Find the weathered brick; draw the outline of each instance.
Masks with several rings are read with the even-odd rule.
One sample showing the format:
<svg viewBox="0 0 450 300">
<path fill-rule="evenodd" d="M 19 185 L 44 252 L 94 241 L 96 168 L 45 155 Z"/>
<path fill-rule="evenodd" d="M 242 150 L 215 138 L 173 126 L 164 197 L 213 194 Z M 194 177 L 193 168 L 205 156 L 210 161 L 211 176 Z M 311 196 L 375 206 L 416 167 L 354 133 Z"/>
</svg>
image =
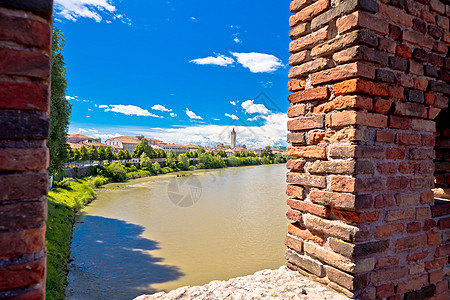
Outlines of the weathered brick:
<svg viewBox="0 0 450 300">
<path fill-rule="evenodd" d="M 400 10 L 396 9 L 396 8 L 384 5 L 379 5 L 379 11 L 381 14 L 386 20 L 401 24 L 407 27 L 412 27 L 412 24 L 413 25 L 411 16 L 410 16 L 406 14 Z"/>
<path fill-rule="evenodd" d="M 403 238 L 398 239 L 396 243 L 396 250 L 398 251 L 402 251 L 415 249 L 419 248 L 424 247 L 427 245 L 427 237 L 426 233 L 418 236 L 411 236 Z"/>
<path fill-rule="evenodd" d="M 313 115 L 315 116 L 302 117 L 298 117 L 294 119 L 288 120 L 287 125 L 287 127 L 289 131 L 302 130 L 310 129 L 321 128 L 324 126 L 324 116 L 322 115 Z"/>
<path fill-rule="evenodd" d="M 325 177 L 321 176 L 315 176 L 307 174 L 301 173 L 291 173 L 291 172 L 287 174 L 287 183 L 302 185 L 316 187 L 321 188 L 325 188 L 326 186 L 326 181 Z"/>
<path fill-rule="evenodd" d="M 42 223 L 46 220 L 47 214 L 47 199 L 43 197 L 32 201 L 22 202 L 14 202 L 2 205 L 2 218 L 0 218 L 0 231 L 11 230 L 21 230 L 24 228 L 35 226 Z"/>
<path fill-rule="evenodd" d="M 310 27 L 310 23 L 307 22 L 299 24 L 293 28 L 289 31 L 289 37 L 294 40 L 300 38 L 300 37 L 310 33 L 311 32 Z"/>
<path fill-rule="evenodd" d="M 0 190 L 0 201 L 5 201 L 30 199 L 37 199 L 42 196 L 47 194 L 48 182 L 48 177 L 47 172 L 36 172 L 34 173 L 18 174 L 0 175 L 0 186 L 2 187 Z"/>
<path fill-rule="evenodd" d="M 332 66 L 332 62 L 330 59 L 324 58 L 319 58 L 312 61 L 307 62 L 300 65 L 295 66 L 289 70 L 289 78 L 296 78 L 300 77 L 301 78 L 308 74 L 327 68 Z"/>
<path fill-rule="evenodd" d="M 380 241 L 354 244 L 345 242 L 335 238 L 329 238 L 328 241 L 331 248 L 334 251 L 343 255 L 349 258 L 354 258 L 366 256 L 372 254 L 383 252 L 389 247 L 389 240 L 384 240 Z"/>
<path fill-rule="evenodd" d="M 288 117 L 291 118 L 292 118 L 305 115 L 306 113 L 306 107 L 304 104 L 300 104 L 298 105 L 292 106 L 288 108 Z"/>
<path fill-rule="evenodd" d="M 331 205 L 336 208 L 341 209 L 356 209 L 369 208 L 372 204 L 371 197 L 367 197 L 362 195 L 354 196 L 356 195 L 342 193 L 325 191 L 317 190 L 312 190 L 310 193 L 310 200 L 315 203 L 323 205 Z"/>
<path fill-rule="evenodd" d="M 359 290 L 367 286 L 368 282 L 368 275 L 366 274 L 353 276 L 334 268 L 329 266 L 325 266 L 327 276 L 330 280 L 351 291 Z"/>
<path fill-rule="evenodd" d="M 328 99 L 330 94 L 328 88 L 326 87 L 319 87 L 317 88 L 309 89 L 301 91 L 291 94 L 288 96 L 288 100 L 292 103 L 296 103 L 314 100 L 319 100 Z"/>
<path fill-rule="evenodd" d="M 406 208 L 408 209 L 403 209 L 391 210 L 387 211 L 385 219 L 388 222 L 396 221 L 401 220 L 414 219 L 415 213 L 414 209 L 412 208 Z"/>
<path fill-rule="evenodd" d="M 413 291 L 405 293 L 404 298 L 406 300 L 410 300 L 427 299 L 431 298 L 433 295 L 436 287 L 434 286 L 436 285 L 429 285 L 417 291 Z"/>
<path fill-rule="evenodd" d="M 385 268 L 397 265 L 399 264 L 399 258 L 395 256 L 390 256 L 388 257 L 381 257 L 377 259 L 376 268 Z"/>
<path fill-rule="evenodd" d="M 0 148 L 0 169 L 7 171 L 39 171 L 44 170 L 48 168 L 49 158 L 48 148 L 30 148 L 26 149 L 6 148 Z"/>
<path fill-rule="evenodd" d="M 395 294 L 394 285 L 393 283 L 386 283 L 388 284 L 383 284 L 376 287 L 376 297 L 379 299 L 388 298 L 386 297 L 392 296 Z"/>
<path fill-rule="evenodd" d="M 324 262 L 335 267 L 348 272 L 354 272 L 355 268 L 355 264 L 349 259 L 343 256 L 327 250 L 314 244 L 310 242 L 304 242 L 304 250 L 307 254 Z"/>
<path fill-rule="evenodd" d="M 309 49 L 318 44 L 322 42 L 326 41 L 329 36 L 328 26 L 317 31 L 299 38 L 289 43 L 289 52 L 292 53 L 296 53 L 300 51 L 305 49 Z"/>
<path fill-rule="evenodd" d="M 326 218 L 328 218 L 330 213 L 330 211 L 329 207 L 321 206 L 323 205 L 318 205 L 299 200 L 289 199 L 287 199 L 287 205 L 294 209 L 298 210 L 302 212 L 309 213 Z"/>
<path fill-rule="evenodd" d="M 428 38 L 424 35 L 418 32 L 412 31 L 403 31 L 403 40 L 404 40 L 412 44 L 425 48 L 432 51 L 434 43 L 432 39 Z"/>
<path fill-rule="evenodd" d="M 313 0 L 292 0 L 290 4 L 290 11 L 293 13 L 295 13 L 299 11 L 313 2 Z"/>
<path fill-rule="evenodd" d="M 303 242 L 302 240 L 289 235 L 287 235 L 285 239 L 285 245 L 290 248 L 300 253 L 303 251 Z"/>
<path fill-rule="evenodd" d="M 304 146 L 302 147 L 288 147 L 288 155 L 292 157 L 301 158 L 309 158 L 322 159 L 326 159 L 326 149 L 325 147 L 315 146 Z"/>
<path fill-rule="evenodd" d="M 337 97 L 331 101 L 321 104 L 317 106 L 313 107 L 311 111 L 315 114 L 324 113 L 336 110 L 343 110 L 351 108 L 354 109 L 371 110 L 373 106 L 371 98 L 358 95 L 354 95 L 350 96 L 345 96 Z"/>
<path fill-rule="evenodd" d="M 317 230 L 331 236 L 336 237 L 342 239 L 346 241 L 354 241 L 360 228 L 345 224 L 344 222 L 335 220 L 326 220 L 316 216 L 307 214 L 303 216 L 304 220 L 305 228 Z"/>
<path fill-rule="evenodd" d="M 413 290 L 419 290 L 428 283 L 428 277 L 426 274 L 419 276 L 411 278 L 410 276 L 407 281 L 401 282 L 397 285 L 397 293 L 404 293 Z"/>
<path fill-rule="evenodd" d="M 345 81 L 333 85 L 333 91 L 335 95 L 340 95 L 356 93 L 362 93 L 371 95 L 376 96 L 380 96 L 387 97 L 389 94 L 388 89 L 384 86 L 380 84 L 365 80 L 361 79 L 353 79 Z"/>
<path fill-rule="evenodd" d="M 395 195 L 397 206 L 415 206 L 419 204 L 420 200 L 420 193 L 401 193 Z"/>
<path fill-rule="evenodd" d="M 290 17 L 289 21 L 289 25 L 292 27 L 300 23 L 310 20 L 316 16 L 320 14 L 329 8 L 330 4 L 330 0 L 319 0 L 308 6 L 304 8 L 299 11 L 294 15 Z"/>
<path fill-rule="evenodd" d="M 288 209 L 286 213 L 286 217 L 290 220 L 296 222 L 301 222 L 302 220 L 302 213 L 296 210 L 290 209 Z"/>
<path fill-rule="evenodd" d="M 41 283 L 45 277 L 46 262 L 46 258 L 42 258 L 33 262 L 24 264 L 16 265 L 10 265 L 4 268 L 0 269 L 0 290 L 12 289 L 21 287 L 25 287 L 35 285 Z"/>
<path fill-rule="evenodd" d="M 353 13 L 343 17 L 336 22 L 336 25 L 340 34 L 344 33 L 352 29 L 361 27 L 366 28 L 372 30 L 377 33 L 384 35 L 389 33 L 389 25 L 386 21 L 382 20 L 371 14 L 363 11 L 355 11 Z"/>
<path fill-rule="evenodd" d="M 17 75 L 34 77 L 43 79 L 47 80 L 49 76 L 50 72 L 50 60 L 49 56 L 38 52 L 28 51 L 22 51 L 13 49 L 5 48 L 0 48 L 0 73 L 11 75 Z"/>
<path fill-rule="evenodd" d="M 33 110 L 44 111 L 44 112 L 48 111 L 49 101 L 49 85 L 30 83 L 20 82 L 0 81 L 0 98 L 2 101 L 2 108 L 7 109 Z"/>
<path fill-rule="evenodd" d="M 376 283 L 387 282 L 391 281 L 404 277 L 407 273 L 407 268 L 405 267 L 391 267 L 393 268 L 379 269 L 374 271 L 371 275 L 371 283 L 378 284 Z"/>
<path fill-rule="evenodd" d="M 415 117 L 426 118 L 427 116 L 427 112 L 426 108 L 422 105 L 417 104 L 413 103 L 400 103 L 398 102 L 394 104 L 395 110 L 394 109 L 394 114 L 402 116 L 411 116 Z"/>
<path fill-rule="evenodd" d="M 31 228 L 16 232 L 0 232 L 0 258 L 9 258 L 21 255 L 25 253 L 35 253 L 39 252 L 44 248 L 45 242 L 45 226 L 37 228 Z"/>
<path fill-rule="evenodd" d="M 377 208 L 382 208 L 389 207 L 393 206 L 394 203 L 392 194 L 379 194 L 381 195 L 377 195 L 374 199 L 374 207 Z"/>
<path fill-rule="evenodd" d="M 392 131 L 385 131 L 377 130 L 376 135 L 376 141 L 378 142 L 389 143 L 393 143 L 394 141 L 394 132 Z"/>
<path fill-rule="evenodd" d="M 371 79 L 375 79 L 375 67 L 371 64 L 364 63 L 360 62 L 356 62 L 345 65 L 341 65 L 334 68 L 315 73 L 311 75 L 311 84 L 315 85 L 327 82 L 331 82 L 338 81 L 355 77 L 361 77 Z M 315 60 L 314 59 L 314 63 L 321 60 L 320 58 Z"/>
<path fill-rule="evenodd" d="M 297 53 L 293 54 L 289 57 L 289 64 L 290 66 L 294 66 L 299 65 L 310 60 L 311 59 L 308 50 L 304 50 Z"/>
<path fill-rule="evenodd" d="M 364 44 L 370 46 L 378 46 L 378 39 L 376 35 L 372 32 L 365 29 L 359 29 L 334 38 L 314 47 L 311 51 L 311 55 L 313 58 L 326 55 L 332 54 L 344 48 L 358 44 Z"/>
<path fill-rule="evenodd" d="M 389 67 L 395 70 L 406 71 L 408 70 L 408 60 L 405 59 L 400 57 L 393 56 L 389 58 Z"/>
<path fill-rule="evenodd" d="M 380 238 L 381 237 L 389 237 L 394 234 L 397 233 L 402 233 L 404 230 L 404 225 L 402 224 L 391 224 L 389 225 L 377 226 L 377 231 L 376 236 Z"/>
<path fill-rule="evenodd" d="M 319 277 L 324 277 L 325 275 L 325 271 L 323 266 L 320 262 L 313 259 L 307 256 L 301 255 L 293 251 L 288 249 L 286 252 L 286 260 L 299 267 Z"/>
<path fill-rule="evenodd" d="M 335 113 L 331 116 L 331 124 L 327 124 L 331 127 L 345 126 L 352 125 L 362 125 L 370 127 L 383 128 L 387 128 L 387 121 L 388 117 L 383 115 L 371 113 L 350 111 L 341 112 Z"/>
<path fill-rule="evenodd" d="M 286 194 L 291 197 L 294 197 L 300 199 L 304 199 L 305 197 L 304 188 L 299 186 L 288 184 L 286 190 Z"/>
<path fill-rule="evenodd" d="M 350 62 L 355 61 L 366 61 L 371 62 L 375 64 L 383 66 L 387 66 L 388 62 L 388 53 L 375 50 L 375 49 L 371 48 L 361 45 L 356 45 L 351 47 L 350 47 L 333 54 L 333 59 L 337 64 L 341 64 Z"/>
<path fill-rule="evenodd" d="M 0 13 L 0 40 L 9 41 L 31 46 L 38 47 L 48 51 L 50 50 L 51 30 L 51 26 L 50 24 L 28 18 L 10 16 Z"/>
<path fill-rule="evenodd" d="M 306 144 L 305 135 L 305 133 L 288 133 L 287 136 L 287 142 L 290 143 L 296 144 L 298 145 L 303 144 L 301 145 Z"/>
<path fill-rule="evenodd" d="M 411 128 L 416 131 L 427 132 L 435 132 L 436 130 L 436 124 L 434 121 L 417 119 L 413 119 L 411 123 Z"/>
<path fill-rule="evenodd" d="M 344 192 L 351 192 L 349 193 L 355 192 L 356 188 L 356 179 L 351 177 L 337 176 L 331 176 L 330 178 L 331 190 L 335 191 Z"/>
<path fill-rule="evenodd" d="M 322 233 L 315 231 L 313 232 L 307 229 L 298 223 L 289 223 L 288 226 L 288 233 L 292 235 L 300 238 L 304 240 L 309 240 L 319 244 L 323 244 L 324 242 L 324 238 L 323 233 Z"/>
</svg>

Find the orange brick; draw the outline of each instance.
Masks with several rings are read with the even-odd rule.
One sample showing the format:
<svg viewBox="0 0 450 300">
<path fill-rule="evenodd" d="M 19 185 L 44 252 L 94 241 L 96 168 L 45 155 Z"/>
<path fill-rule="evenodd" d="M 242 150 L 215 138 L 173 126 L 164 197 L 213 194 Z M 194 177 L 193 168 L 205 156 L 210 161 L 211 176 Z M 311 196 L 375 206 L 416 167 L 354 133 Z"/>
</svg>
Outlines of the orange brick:
<svg viewBox="0 0 450 300">
<path fill-rule="evenodd" d="M 330 4 L 330 0 L 320 0 L 318 1 L 317 1 L 313 4 L 306 7 L 301 10 L 294 15 L 290 17 L 289 22 L 289 26 L 293 27 L 300 23 L 310 20 L 316 16 L 320 14 L 329 8 Z"/>
<path fill-rule="evenodd" d="M 289 43 L 289 52 L 292 53 L 296 53 L 302 50 L 311 48 L 316 45 L 328 39 L 329 35 L 328 27 L 325 27 L 315 32 L 297 39 Z M 296 57 L 292 59 L 298 59 L 298 57 Z M 309 56 L 309 51 L 308 53 L 308 58 Z"/>
<path fill-rule="evenodd" d="M 383 114 L 387 114 L 392 105 L 392 100 L 381 99 L 377 99 L 373 108 L 373 111 L 377 113 Z"/>
<path fill-rule="evenodd" d="M 369 81 L 361 79 L 352 79 L 338 83 L 333 86 L 333 91 L 335 95 L 342 95 L 356 93 L 362 93 L 376 96 L 380 96 L 387 97 L 389 94 L 388 89 L 383 85 Z"/>
<path fill-rule="evenodd" d="M 300 199 L 304 199 L 305 197 L 304 188 L 300 186 L 299 186 L 288 184 L 286 190 L 286 194 L 291 197 L 294 197 Z"/>
<path fill-rule="evenodd" d="M 412 19 L 411 17 L 400 10 L 392 6 L 381 5 L 377 6 L 379 7 L 379 13 L 382 14 L 382 17 L 387 20 L 393 22 L 401 24 L 407 27 L 412 27 L 413 25 Z"/>
<path fill-rule="evenodd" d="M 405 30 L 404 32 L 403 30 L 403 40 L 415 45 L 431 50 L 433 49 L 434 43 L 432 39 L 428 38 L 420 32 L 412 31 Z"/>
<path fill-rule="evenodd" d="M 419 248 L 424 247 L 427 245 L 427 237 L 424 233 L 423 235 L 415 236 L 410 236 L 403 238 L 398 239 L 396 243 L 396 250 L 398 251 L 402 251 L 415 249 Z"/>
<path fill-rule="evenodd" d="M 403 209 L 391 210 L 387 211 L 386 218 L 385 216 L 385 221 L 389 222 L 393 221 L 404 220 L 410 220 L 414 219 L 414 209 L 412 208 L 406 208 L 408 209 Z"/>
<path fill-rule="evenodd" d="M 299 200 L 289 199 L 287 199 L 287 205 L 294 209 L 304 212 L 314 214 L 321 217 L 328 218 L 330 213 L 330 211 L 329 207 L 321 206 L 323 205 L 318 205 Z"/>
<path fill-rule="evenodd" d="M 306 106 L 303 104 L 298 105 L 292 106 L 288 108 L 288 117 L 291 118 L 292 118 L 304 115 L 306 114 Z"/>
<path fill-rule="evenodd" d="M 348 111 L 341 112 L 335 113 L 331 116 L 331 123 L 326 126 L 334 127 L 352 125 L 362 125 L 370 127 L 385 128 L 387 127 L 387 123 L 388 117 L 380 114 L 368 113 L 364 112 Z"/>
<path fill-rule="evenodd" d="M 329 112 L 336 110 L 343 110 L 351 108 L 365 110 L 372 110 L 372 98 L 366 97 L 359 95 L 353 95 L 351 96 L 343 96 L 337 97 L 331 101 L 321 104 L 312 108 L 312 113 L 316 114 Z"/>
<path fill-rule="evenodd" d="M 286 217 L 290 220 L 296 222 L 301 222 L 302 220 L 302 213 L 298 211 L 290 209 L 288 209 L 286 213 Z"/>
<path fill-rule="evenodd" d="M 397 46 L 396 47 L 395 52 L 396 56 L 399 56 L 407 59 L 411 59 L 412 55 L 412 51 L 411 48 L 404 44 L 402 44 Z"/>
<path fill-rule="evenodd" d="M 328 82 L 340 81 L 351 78 L 356 77 L 362 77 L 370 79 L 375 79 L 375 69 L 374 65 L 362 62 L 354 62 L 352 63 L 338 66 L 334 68 L 318 72 L 311 75 L 311 84 L 315 85 Z"/>
<path fill-rule="evenodd" d="M 287 124 L 287 128 L 289 131 L 302 130 L 309 129 L 322 128 L 324 125 L 324 116 L 322 115 L 314 115 L 312 116 L 301 116 L 294 119 L 288 120 Z"/>
<path fill-rule="evenodd" d="M 427 235 L 428 241 L 428 245 L 439 245 L 441 240 L 440 239 L 440 233 L 438 232 L 428 232 Z"/>
<path fill-rule="evenodd" d="M 357 11 L 340 19 L 336 23 L 336 25 L 340 34 L 344 33 L 352 29 L 356 28 L 361 27 L 373 30 L 373 31 L 384 35 L 389 33 L 389 25 L 386 21 L 382 20 L 375 16 L 366 12 L 362 11 Z"/>
<path fill-rule="evenodd" d="M 303 173 L 293 173 L 291 172 L 287 174 L 287 178 L 286 182 L 288 183 L 301 185 L 315 187 L 321 188 L 325 188 L 326 186 L 326 181 L 324 176 L 319 176 L 311 175 Z"/>
<path fill-rule="evenodd" d="M 344 192 L 355 192 L 356 180 L 355 178 L 351 177 L 335 176 L 331 176 L 331 190 L 335 191 Z"/>
<path fill-rule="evenodd" d="M 309 89 L 290 94 L 287 99 L 292 103 L 297 103 L 307 101 L 328 99 L 330 94 L 328 88 L 326 87 L 321 87 L 317 88 Z"/>
<path fill-rule="evenodd" d="M 302 79 L 291 79 L 288 83 L 288 90 L 292 92 L 296 92 L 305 89 L 306 81 L 303 77 Z"/>
<path fill-rule="evenodd" d="M 376 135 L 376 140 L 377 142 L 390 143 L 394 142 L 394 132 L 392 131 L 385 131 L 377 130 Z"/>
<path fill-rule="evenodd" d="M 326 159 L 326 148 L 318 146 L 306 146 L 302 147 L 288 147 L 288 155 L 292 157 L 299 158 L 309 158 L 322 159 Z"/>
<path fill-rule="evenodd" d="M 288 225 L 288 233 L 292 235 L 300 238 L 305 240 L 309 240 L 322 245 L 324 242 L 324 236 L 322 233 L 316 232 L 312 232 L 301 225 L 297 223 L 289 224 Z"/>
</svg>

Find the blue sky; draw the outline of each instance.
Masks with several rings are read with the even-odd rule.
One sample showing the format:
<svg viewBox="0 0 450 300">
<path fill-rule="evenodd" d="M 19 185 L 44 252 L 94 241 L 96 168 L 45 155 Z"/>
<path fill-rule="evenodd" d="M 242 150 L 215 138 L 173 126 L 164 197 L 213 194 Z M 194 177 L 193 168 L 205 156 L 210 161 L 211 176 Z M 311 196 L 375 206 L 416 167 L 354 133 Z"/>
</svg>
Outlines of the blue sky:
<svg viewBox="0 0 450 300">
<path fill-rule="evenodd" d="M 253 147 L 269 145 L 285 145 L 286 133 L 287 88 L 288 36 L 289 1 L 283 2 L 276 0 L 238 0 L 221 1 L 191 0 L 55 0 L 55 25 L 64 32 L 66 41 L 64 55 L 67 66 L 67 96 L 74 105 L 69 133 L 80 133 L 104 139 L 118 135 L 135 135 L 142 134 L 169 142 L 213 145 L 222 142 L 229 142 L 230 127 L 236 127 L 238 132 L 238 143 Z"/>
</svg>

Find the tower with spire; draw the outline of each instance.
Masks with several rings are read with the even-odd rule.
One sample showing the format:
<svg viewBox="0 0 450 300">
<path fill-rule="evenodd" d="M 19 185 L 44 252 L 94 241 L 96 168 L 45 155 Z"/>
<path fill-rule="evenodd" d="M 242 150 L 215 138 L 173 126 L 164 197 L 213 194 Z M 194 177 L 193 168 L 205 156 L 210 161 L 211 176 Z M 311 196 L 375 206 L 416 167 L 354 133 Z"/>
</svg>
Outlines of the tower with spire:
<svg viewBox="0 0 450 300">
<path fill-rule="evenodd" d="M 234 128 L 233 128 L 231 132 L 231 147 L 233 150 L 236 146 L 236 132 Z"/>
</svg>

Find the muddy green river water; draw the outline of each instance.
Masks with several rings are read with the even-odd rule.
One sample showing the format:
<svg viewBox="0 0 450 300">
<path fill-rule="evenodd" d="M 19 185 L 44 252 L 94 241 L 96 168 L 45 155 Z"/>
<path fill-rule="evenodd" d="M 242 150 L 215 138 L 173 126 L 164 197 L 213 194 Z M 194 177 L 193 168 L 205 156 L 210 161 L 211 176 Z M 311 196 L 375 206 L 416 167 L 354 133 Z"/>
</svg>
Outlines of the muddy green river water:
<svg viewBox="0 0 450 300">
<path fill-rule="evenodd" d="M 201 285 L 213 280 L 222 280 L 250 274 L 265 268 L 279 268 L 284 262 L 284 239 L 286 232 L 285 177 L 286 167 L 282 164 L 201 171 L 196 171 L 183 178 L 170 174 L 135 180 L 120 185 L 110 184 L 98 192 L 97 199 L 82 211 L 75 226 L 72 244 L 72 260 L 68 278 L 67 299 L 131 299 L 141 294 L 170 290 L 187 285 Z"/>
</svg>

